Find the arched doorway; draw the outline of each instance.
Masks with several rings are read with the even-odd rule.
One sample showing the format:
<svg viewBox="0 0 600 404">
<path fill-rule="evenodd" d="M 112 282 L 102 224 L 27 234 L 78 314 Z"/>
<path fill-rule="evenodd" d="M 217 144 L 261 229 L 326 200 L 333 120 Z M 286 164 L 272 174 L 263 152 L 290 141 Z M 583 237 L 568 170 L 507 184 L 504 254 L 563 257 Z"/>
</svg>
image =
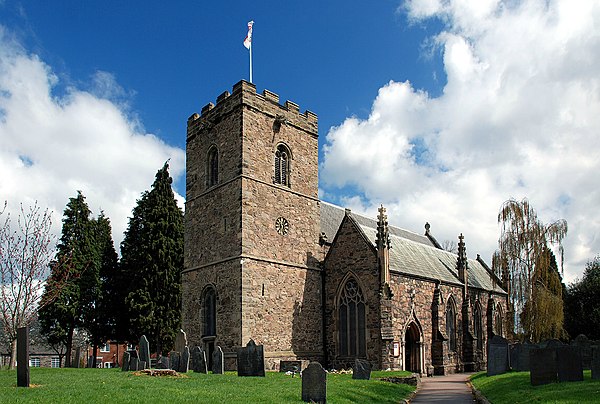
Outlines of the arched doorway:
<svg viewBox="0 0 600 404">
<path fill-rule="evenodd" d="M 420 332 L 415 322 L 412 322 L 407 328 L 405 334 L 405 341 L 404 348 L 405 346 L 404 358 L 404 370 L 410 371 L 414 373 L 421 373 L 421 357 L 420 353 L 421 343 Z"/>
</svg>

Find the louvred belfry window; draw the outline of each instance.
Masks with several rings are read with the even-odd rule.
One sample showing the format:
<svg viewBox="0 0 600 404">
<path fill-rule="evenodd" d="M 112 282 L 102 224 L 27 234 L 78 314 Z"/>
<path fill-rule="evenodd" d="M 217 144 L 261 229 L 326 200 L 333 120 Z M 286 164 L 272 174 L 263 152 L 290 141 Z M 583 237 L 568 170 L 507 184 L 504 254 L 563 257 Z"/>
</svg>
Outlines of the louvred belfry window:
<svg viewBox="0 0 600 404">
<path fill-rule="evenodd" d="M 339 356 L 366 357 L 366 308 L 364 295 L 355 279 L 349 279 L 344 286 L 343 290 L 339 299 L 338 326 L 339 324 Z"/>
<path fill-rule="evenodd" d="M 280 184 L 288 186 L 290 185 L 289 178 L 289 167 L 290 153 L 288 149 L 283 145 L 279 145 L 275 153 L 274 181 L 276 184 Z"/>
</svg>

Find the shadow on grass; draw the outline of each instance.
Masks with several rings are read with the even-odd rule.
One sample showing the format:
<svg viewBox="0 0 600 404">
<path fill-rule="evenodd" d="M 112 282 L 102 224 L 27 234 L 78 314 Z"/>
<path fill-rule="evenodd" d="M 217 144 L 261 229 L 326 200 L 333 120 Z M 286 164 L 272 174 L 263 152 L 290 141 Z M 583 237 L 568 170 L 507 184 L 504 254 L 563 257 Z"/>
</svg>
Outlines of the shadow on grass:
<svg viewBox="0 0 600 404">
<path fill-rule="evenodd" d="M 493 404 L 542 402 L 547 403 L 584 403 L 600 401 L 600 380 L 591 380 L 590 371 L 584 371 L 584 382 L 571 382 L 555 383 L 539 386 L 530 386 L 530 372 L 509 372 L 504 374 L 489 377 L 483 372 L 471 376 L 471 383 Z"/>
</svg>

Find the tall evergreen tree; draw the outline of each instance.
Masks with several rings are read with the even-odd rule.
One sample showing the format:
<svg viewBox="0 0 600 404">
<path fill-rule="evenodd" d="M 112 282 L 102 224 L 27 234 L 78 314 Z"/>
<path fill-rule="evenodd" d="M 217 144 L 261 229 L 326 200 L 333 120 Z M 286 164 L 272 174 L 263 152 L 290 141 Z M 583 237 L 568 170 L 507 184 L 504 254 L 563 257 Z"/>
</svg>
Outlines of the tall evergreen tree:
<svg viewBox="0 0 600 404">
<path fill-rule="evenodd" d="M 600 339 L 600 255 L 588 262 L 582 278 L 569 285 L 565 294 L 565 328 L 572 338 L 580 334 L 585 334 L 588 338 L 596 340 Z"/>
<path fill-rule="evenodd" d="M 88 294 L 93 294 L 97 276 L 96 254 L 94 246 L 94 237 L 90 217 L 90 211 L 82 193 L 78 191 L 77 197 L 70 199 L 64 211 L 63 218 L 62 234 L 57 247 L 57 260 L 51 268 L 51 272 L 45 288 L 44 295 L 52 296 L 53 301 L 39 310 L 40 325 L 43 333 L 48 337 L 48 341 L 54 345 L 63 344 L 66 348 L 65 362 L 69 365 L 74 331 L 81 324 L 82 314 L 89 306 L 92 298 Z M 56 285 L 64 279 L 71 280 L 62 287 L 55 297 Z"/>
<path fill-rule="evenodd" d="M 83 313 L 83 319 L 82 326 L 88 331 L 93 349 L 92 366 L 96 367 L 96 360 L 97 348 L 114 334 L 115 314 L 120 308 L 115 299 L 114 288 L 118 257 L 114 247 L 110 220 L 101 212 L 99 216 L 91 222 L 94 239 L 95 265 L 96 271 L 86 271 L 90 276 L 87 282 L 86 294 L 87 298 L 82 300 L 87 303 Z"/>
<path fill-rule="evenodd" d="M 158 171 L 155 180 L 150 191 L 144 192 L 133 211 L 121 247 L 123 271 L 131 288 L 126 298 L 126 304 L 129 314 L 129 340 L 137 340 L 142 334 L 146 335 L 157 353 L 167 352 L 172 348 L 176 334 L 181 322 L 181 272 L 183 265 L 183 213 L 177 205 L 171 185 L 172 179 L 168 172 L 168 162 Z"/>
</svg>

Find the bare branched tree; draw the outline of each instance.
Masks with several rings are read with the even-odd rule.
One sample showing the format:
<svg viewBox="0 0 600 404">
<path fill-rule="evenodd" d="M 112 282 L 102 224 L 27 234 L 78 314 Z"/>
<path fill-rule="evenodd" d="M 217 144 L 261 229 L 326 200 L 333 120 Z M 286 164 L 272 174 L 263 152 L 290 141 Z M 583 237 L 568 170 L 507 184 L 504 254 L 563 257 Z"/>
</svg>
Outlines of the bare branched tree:
<svg viewBox="0 0 600 404">
<path fill-rule="evenodd" d="M 16 227 L 12 225 L 10 213 L 6 213 L 7 201 L 0 213 L 0 217 L 6 216 L 0 227 L 0 319 L 5 339 L 10 343 L 11 353 L 9 368 L 13 368 L 16 360 L 16 336 L 18 328 L 28 326 L 36 319 L 38 309 L 41 305 L 49 303 L 52 299 L 48 298 L 41 301 L 46 279 L 54 255 L 55 237 L 51 231 L 52 222 L 51 213 L 48 209 L 42 211 L 37 202 L 27 210 L 21 205 Z"/>
<path fill-rule="evenodd" d="M 456 254 L 458 252 L 458 248 L 456 242 L 453 240 L 444 240 L 441 245 L 442 249 L 449 252 Z"/>
</svg>

